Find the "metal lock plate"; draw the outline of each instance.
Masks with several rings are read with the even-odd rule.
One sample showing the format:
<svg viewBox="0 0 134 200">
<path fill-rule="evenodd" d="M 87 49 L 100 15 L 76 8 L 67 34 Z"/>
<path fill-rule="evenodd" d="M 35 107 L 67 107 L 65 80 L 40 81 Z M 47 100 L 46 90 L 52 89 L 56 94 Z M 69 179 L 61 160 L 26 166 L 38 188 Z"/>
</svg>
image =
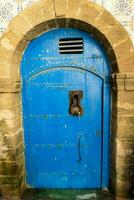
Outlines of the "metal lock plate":
<svg viewBox="0 0 134 200">
<path fill-rule="evenodd" d="M 69 94 L 69 101 L 70 99 L 69 108 L 69 113 L 72 115 L 81 116 L 83 113 L 83 109 L 81 105 L 81 100 L 83 97 L 83 91 L 79 90 L 77 91 L 70 91 Z"/>
</svg>

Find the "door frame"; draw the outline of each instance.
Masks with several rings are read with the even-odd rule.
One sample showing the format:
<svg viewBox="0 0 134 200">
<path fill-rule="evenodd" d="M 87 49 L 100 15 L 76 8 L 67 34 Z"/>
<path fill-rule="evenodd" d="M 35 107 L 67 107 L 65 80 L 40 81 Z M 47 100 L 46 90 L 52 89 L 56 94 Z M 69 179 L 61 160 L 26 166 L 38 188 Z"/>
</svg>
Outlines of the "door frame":
<svg viewBox="0 0 134 200">
<path fill-rule="evenodd" d="M 111 132 L 110 125 L 111 107 L 111 88 L 110 81 L 105 80 L 103 79 L 103 111 L 102 109 L 103 117 L 103 123 L 102 121 L 103 131 L 102 150 L 102 188 L 107 188 L 107 184 L 109 188 L 110 182 L 110 144 L 111 136 L 110 138 Z M 109 78 L 110 80 L 110 77 Z"/>
</svg>

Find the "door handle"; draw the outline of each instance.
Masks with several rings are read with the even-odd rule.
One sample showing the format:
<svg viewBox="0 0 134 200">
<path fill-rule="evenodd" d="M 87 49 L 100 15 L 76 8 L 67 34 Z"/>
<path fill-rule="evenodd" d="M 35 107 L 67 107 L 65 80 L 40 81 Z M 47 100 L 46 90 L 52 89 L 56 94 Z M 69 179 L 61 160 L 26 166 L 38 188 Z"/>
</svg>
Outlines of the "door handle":
<svg viewBox="0 0 134 200">
<path fill-rule="evenodd" d="M 81 145 L 81 138 L 82 136 L 80 134 L 78 141 L 78 147 L 77 145 L 78 149 L 78 162 L 81 162 L 82 161 L 81 150 L 80 151 Z"/>
</svg>

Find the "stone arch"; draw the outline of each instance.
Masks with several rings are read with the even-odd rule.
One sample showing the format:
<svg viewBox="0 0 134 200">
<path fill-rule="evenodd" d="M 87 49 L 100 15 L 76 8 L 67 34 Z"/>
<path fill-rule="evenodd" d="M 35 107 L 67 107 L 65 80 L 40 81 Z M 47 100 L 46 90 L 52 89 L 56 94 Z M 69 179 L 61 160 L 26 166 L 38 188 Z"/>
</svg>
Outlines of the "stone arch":
<svg viewBox="0 0 134 200">
<path fill-rule="evenodd" d="M 1 161 L 5 160 L 3 165 L 8 169 L 8 173 L 3 172 L 3 167 L 0 168 L 1 180 L 1 188 L 3 196 L 15 195 L 19 195 L 25 185 L 24 182 L 24 177 L 25 171 L 24 167 L 23 144 L 23 129 L 21 123 L 21 108 L 20 93 L 21 89 L 20 68 L 20 64 L 23 52 L 26 47 L 31 40 L 37 37 L 44 32 L 54 28 L 65 27 L 72 27 L 81 29 L 86 31 L 93 35 L 104 47 L 110 60 L 113 80 L 113 87 L 116 91 L 113 92 L 113 104 L 114 114 L 112 118 L 112 130 L 114 133 L 113 143 L 116 147 L 117 151 L 119 146 L 124 145 L 120 141 L 115 139 L 120 131 L 118 127 L 118 118 L 119 112 L 118 108 L 122 101 L 117 91 L 130 91 L 134 90 L 133 82 L 134 84 L 134 48 L 128 33 L 112 15 L 102 7 L 88 0 L 41 0 L 28 8 L 27 8 L 14 18 L 9 25 L 6 31 L 2 36 L 0 40 L 0 107 L 1 113 L 0 124 L 2 131 L 2 153 Z M 117 188 L 117 181 L 114 176 L 113 184 L 118 192 L 121 188 Z M 113 158 L 114 168 L 117 170 L 116 160 Z M 131 102 L 127 103 L 131 105 Z M 121 132 L 121 137 L 123 137 Z"/>
</svg>

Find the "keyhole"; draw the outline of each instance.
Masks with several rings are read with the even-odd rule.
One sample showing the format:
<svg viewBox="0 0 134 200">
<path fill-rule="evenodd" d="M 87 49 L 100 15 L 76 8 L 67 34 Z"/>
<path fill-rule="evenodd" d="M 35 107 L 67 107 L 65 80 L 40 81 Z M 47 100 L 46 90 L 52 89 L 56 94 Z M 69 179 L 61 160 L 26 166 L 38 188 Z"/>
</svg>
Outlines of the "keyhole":
<svg viewBox="0 0 134 200">
<path fill-rule="evenodd" d="M 74 100 L 74 106 L 77 107 L 78 105 L 78 95 L 74 95 L 73 102 Z"/>
</svg>

